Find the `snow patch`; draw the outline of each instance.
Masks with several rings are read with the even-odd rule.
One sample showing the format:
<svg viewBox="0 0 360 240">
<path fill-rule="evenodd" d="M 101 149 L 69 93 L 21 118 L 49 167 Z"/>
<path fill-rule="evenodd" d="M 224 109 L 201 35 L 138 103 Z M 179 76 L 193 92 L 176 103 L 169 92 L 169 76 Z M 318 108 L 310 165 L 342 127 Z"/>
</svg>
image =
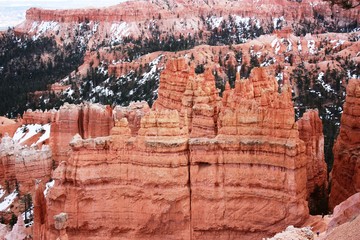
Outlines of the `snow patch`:
<svg viewBox="0 0 360 240">
<path fill-rule="evenodd" d="M 30 208 L 30 211 L 25 211 L 27 212 L 22 213 L 22 217 L 24 221 L 27 219 L 29 219 L 27 220 L 33 219 L 34 211 L 33 213 L 34 208 L 33 204 Z M 29 227 L 33 225 L 33 220 L 32 220 L 27 223 L 25 223 L 25 227 Z M 25 216 L 26 213 L 26 218 Z"/>
<path fill-rule="evenodd" d="M 317 79 L 317 82 L 320 83 L 326 92 L 334 92 L 334 91 L 331 87 L 331 85 L 325 83 L 323 79 L 324 75 L 324 73 L 322 72 L 320 72 Z"/>
<path fill-rule="evenodd" d="M 208 18 L 207 22 L 210 24 L 212 30 L 213 29 L 218 28 L 223 20 L 223 17 L 212 16 Z"/>
<path fill-rule="evenodd" d="M 4 211 L 8 209 L 9 207 L 13 202 L 17 196 L 18 194 L 16 190 L 15 189 L 12 193 L 5 197 L 3 201 L 0 204 L 0 211 Z"/>
<path fill-rule="evenodd" d="M 139 81 L 140 84 L 143 84 L 150 80 L 152 77 L 156 75 L 157 70 L 157 66 L 160 61 L 162 57 L 162 55 L 160 55 L 151 62 L 149 64 L 150 68 L 151 67 L 150 71 L 143 74 L 141 79 Z"/>
<path fill-rule="evenodd" d="M 309 53 L 313 55 L 317 53 L 316 48 L 315 41 L 313 40 L 309 40 L 307 41 L 307 45 L 309 52 Z"/>
<path fill-rule="evenodd" d="M 36 144 L 40 143 L 44 141 L 50 137 L 50 124 L 41 125 L 39 124 L 30 124 L 28 125 L 24 125 L 18 128 L 15 133 L 13 137 L 13 141 L 15 142 L 22 143 L 31 138 L 40 132 L 44 132 L 43 133 L 39 139 L 36 143 Z"/>
<path fill-rule="evenodd" d="M 53 180 L 51 181 L 47 183 L 46 182 L 46 187 L 43 193 L 44 193 L 45 198 L 52 187 L 53 188 L 55 184 L 55 180 Z"/>
<path fill-rule="evenodd" d="M 43 21 L 39 24 L 38 22 L 34 22 L 30 30 L 30 32 L 34 32 L 37 34 L 32 37 L 32 38 L 34 41 L 36 40 L 43 34 L 50 30 L 54 30 L 58 25 L 60 23 L 53 21 Z"/>
<path fill-rule="evenodd" d="M 282 17 L 276 18 L 273 19 L 273 23 L 274 29 L 280 29 L 282 24 L 282 22 L 286 21 L 285 20 L 284 16 L 280 16 Z"/>
<path fill-rule="evenodd" d="M 112 44 L 115 44 L 121 42 L 123 37 L 125 37 L 129 36 L 130 32 L 129 33 L 130 26 L 125 22 L 117 22 L 119 23 L 114 23 L 112 24 L 110 29 L 111 39 Z"/>
<path fill-rule="evenodd" d="M 42 128 L 45 132 L 43 134 L 36 143 L 36 145 L 43 142 L 48 139 L 50 138 L 50 136 L 51 124 L 49 123 L 50 124 L 46 124 L 42 126 Z"/>
<path fill-rule="evenodd" d="M 336 42 L 335 46 L 332 48 L 335 49 L 339 47 L 345 43 L 345 40 L 335 40 L 334 42 Z M 330 41 L 332 42 L 334 41 Z"/>
</svg>

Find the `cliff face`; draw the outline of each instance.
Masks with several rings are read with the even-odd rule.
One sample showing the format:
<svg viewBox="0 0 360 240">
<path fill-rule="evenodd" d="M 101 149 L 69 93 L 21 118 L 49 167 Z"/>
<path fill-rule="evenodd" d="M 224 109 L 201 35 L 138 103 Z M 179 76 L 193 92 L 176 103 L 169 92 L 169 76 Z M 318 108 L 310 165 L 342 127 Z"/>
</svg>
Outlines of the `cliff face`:
<svg viewBox="0 0 360 240">
<path fill-rule="evenodd" d="M 31 191 L 34 185 L 36 179 L 46 181 L 50 178 L 51 174 L 52 160 L 51 156 L 51 151 L 48 145 L 44 145 L 40 150 L 35 147 L 20 146 L 20 144 L 13 141 L 8 135 L 2 138 L 0 146 L 0 177 L 8 182 L 12 185 L 18 182 L 20 186 L 20 190 L 24 192 Z"/>
<path fill-rule="evenodd" d="M 282 14 L 289 19 L 297 19 L 303 17 L 309 17 L 313 16 L 314 9 L 320 11 L 326 16 L 331 16 L 331 10 L 327 4 L 318 0 L 304 0 L 300 2 L 281 0 L 262 0 L 255 2 L 259 7 L 255 9 L 253 6 L 254 2 L 252 0 L 224 2 L 220 0 L 206 1 L 194 1 L 174 0 L 172 1 L 158 0 L 156 1 L 128 1 L 117 5 L 113 7 L 99 9 L 51 10 L 32 8 L 27 11 L 26 18 L 33 21 L 81 22 L 86 20 L 95 21 L 106 21 L 108 22 L 121 21 L 131 22 L 136 21 L 144 21 L 160 15 L 162 19 L 176 18 L 178 14 L 182 17 L 191 17 L 201 14 L 205 16 L 210 13 L 216 15 L 223 13 L 222 15 L 235 14 L 240 14 L 250 16 L 262 16 L 262 18 L 269 18 L 275 16 L 271 14 L 279 15 Z M 345 16 L 355 15 L 357 11 L 342 11 L 338 11 L 337 14 Z M 299 11 L 292 11 L 295 7 Z M 312 8 L 308 8 L 309 4 Z"/>
<path fill-rule="evenodd" d="M 53 153 L 53 157 L 57 163 L 67 159 L 70 151 L 69 143 L 75 134 L 79 134 L 84 138 L 104 136 L 108 136 L 113 125 L 113 121 L 112 110 L 110 106 L 104 106 L 97 104 L 92 104 L 87 103 L 79 105 L 72 105 L 66 104 L 60 108 L 58 112 L 56 112 L 55 118 L 51 128 L 51 138 L 50 143 Z"/>
<path fill-rule="evenodd" d="M 305 112 L 302 118 L 298 120 L 299 131 L 299 135 L 300 139 L 304 141 L 306 146 L 305 152 L 307 161 L 306 167 L 307 173 L 307 198 L 309 202 L 309 206 L 311 214 L 318 214 L 327 212 L 326 205 L 325 207 L 323 203 L 327 201 L 327 189 L 328 185 L 327 178 L 327 168 L 324 157 L 324 141 L 323 128 L 321 120 L 318 115 L 318 110 L 310 110 Z"/>
<path fill-rule="evenodd" d="M 77 24 L 81 22 L 90 22 L 90 25 L 93 30 L 92 34 L 97 33 L 95 38 L 104 39 L 107 34 L 114 35 L 114 39 L 120 39 L 127 36 L 152 38 L 152 34 L 149 28 L 143 26 L 150 26 L 158 21 L 163 23 L 159 26 L 159 31 L 169 33 L 170 28 L 181 34 L 196 33 L 201 29 L 205 30 L 205 26 L 201 21 L 202 18 L 208 16 L 222 16 L 235 15 L 242 18 L 247 17 L 259 19 L 263 26 L 273 24 L 273 21 L 282 17 L 286 20 L 288 26 L 300 20 L 314 20 L 315 16 L 319 13 L 327 20 L 332 21 L 333 16 L 338 19 L 338 23 L 344 25 L 345 23 L 356 19 L 360 21 L 359 13 L 356 9 L 345 11 L 335 6 L 333 12 L 326 2 L 319 0 L 287 1 L 288 0 L 262 0 L 256 1 L 250 0 L 224 1 L 220 0 L 208 1 L 189 1 L 179 0 L 171 1 L 159 0 L 157 1 L 127 1 L 111 7 L 98 9 L 49 10 L 37 8 L 32 8 L 27 11 L 26 16 L 26 21 L 16 27 L 16 31 L 21 32 L 27 32 L 35 35 L 48 34 L 61 35 L 64 37 L 68 28 L 77 28 Z"/>
<path fill-rule="evenodd" d="M 360 163 L 358 155 L 360 150 L 359 146 L 360 140 L 360 81 L 354 79 L 349 81 L 347 88 L 347 94 L 341 121 L 340 133 L 339 134 L 333 149 L 334 155 L 334 165 L 331 174 L 331 191 L 329 204 L 331 208 L 340 203 L 352 195 L 360 191 Z"/>
<path fill-rule="evenodd" d="M 193 235 L 196 239 L 227 239 L 229 234 L 235 238 L 248 239 L 259 238 L 272 232 L 283 228 L 291 223 L 298 225 L 302 223 L 308 214 L 306 199 L 306 161 L 304 152 L 305 148 L 304 143 L 299 139 L 297 125 L 294 121 L 294 114 L 289 89 L 285 88 L 283 93 L 278 94 L 276 80 L 268 77 L 264 69 L 254 69 L 249 80 L 236 80 L 235 89 L 225 91 L 219 115 L 218 128 L 218 134 L 214 139 L 204 138 L 193 138 L 189 140 L 191 172 L 192 219 Z"/>
<path fill-rule="evenodd" d="M 194 68 L 188 66 L 183 59 L 169 61 L 160 81 L 159 97 L 152 111 L 140 104 L 127 109 L 119 107 L 114 114 L 118 119 L 110 132 L 110 136 L 84 139 L 79 133 L 70 143 L 71 151 L 70 158 L 60 163 L 53 176 L 56 183 L 49 193 L 47 200 L 47 237 L 56 238 L 60 232 L 55 228 L 53 216 L 61 212 L 66 212 L 68 216 L 66 233 L 70 239 L 94 239 L 103 238 L 126 239 L 236 239 L 250 239 L 269 236 L 291 224 L 301 225 L 308 216 L 306 198 L 308 194 L 307 172 L 306 146 L 299 136 L 298 126 L 295 121 L 290 89 L 286 85 L 279 94 L 276 80 L 268 76 L 266 68 L 254 69 L 249 79 L 237 79 L 235 89 L 226 89 L 222 99 L 218 98 L 211 72 L 206 71 L 202 74 L 194 74 Z M 63 118 L 63 126 L 75 125 L 76 120 Z M 317 131 L 310 130 L 308 137 L 316 142 L 318 138 L 309 136 Z M 140 119 L 140 127 L 135 127 Z M 140 111 L 137 115 L 131 111 Z M 75 114 L 63 114 L 69 117 Z"/>
<path fill-rule="evenodd" d="M 189 237 L 190 221 L 190 199 L 188 183 L 188 163 L 187 138 L 180 133 L 178 112 L 174 111 L 165 111 L 161 112 L 151 112 L 142 119 L 138 138 L 131 137 L 131 132 L 125 117 L 112 129 L 112 136 L 85 140 L 78 135 L 71 142 L 73 152 L 69 160 L 61 163 L 54 173 L 54 179 L 59 184 L 50 191 L 48 200 L 52 207 L 48 207 L 48 219 L 50 226 L 50 239 L 55 238 L 57 232 L 54 228 L 52 216 L 63 210 L 69 215 L 67 233 L 70 239 L 94 239 L 102 237 L 108 238 L 141 239 L 185 239 Z"/>
</svg>

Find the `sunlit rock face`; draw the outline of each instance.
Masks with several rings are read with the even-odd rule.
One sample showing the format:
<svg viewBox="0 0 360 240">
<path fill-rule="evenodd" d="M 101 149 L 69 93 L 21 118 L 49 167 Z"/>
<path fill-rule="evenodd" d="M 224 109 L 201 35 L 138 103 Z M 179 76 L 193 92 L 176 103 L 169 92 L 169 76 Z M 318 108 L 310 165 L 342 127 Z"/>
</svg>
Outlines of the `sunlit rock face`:
<svg viewBox="0 0 360 240">
<path fill-rule="evenodd" d="M 51 146 L 53 153 L 53 157 L 57 163 L 67 159 L 70 151 L 69 143 L 75 134 L 80 134 L 83 138 L 87 138 L 104 136 L 108 136 L 114 124 L 112 110 L 110 106 L 105 106 L 98 104 L 85 103 L 80 105 L 66 104 L 63 106 L 56 112 L 54 122 L 52 121 L 50 146 Z"/>
<path fill-rule="evenodd" d="M 19 185 L 22 192 L 26 192 L 32 190 L 36 180 L 40 181 L 41 180 L 48 181 L 51 175 L 52 165 L 52 153 L 50 147 L 47 145 L 43 145 L 40 149 L 36 146 L 23 146 L 8 136 L 4 136 L 1 140 L 0 149 L 0 177 L 11 186 Z"/>
<path fill-rule="evenodd" d="M 213 75 L 207 71 L 201 74 L 194 74 L 194 67 L 189 65 L 182 59 L 169 60 L 160 82 L 159 97 L 152 110 L 140 103 L 128 108 L 116 107 L 114 126 L 108 133 L 101 131 L 104 137 L 91 138 L 79 133 L 70 140 L 70 157 L 60 163 L 53 175 L 55 185 L 48 194 L 46 215 L 47 237 L 54 238 L 58 235 L 53 216 L 61 212 L 68 213 L 66 233 L 70 239 L 163 239 L 167 238 L 176 239 L 251 239 L 270 236 L 291 224 L 300 226 L 308 216 L 307 198 L 308 194 L 308 185 L 307 166 L 311 162 L 306 158 L 307 150 L 306 144 L 300 139 L 298 125 L 295 121 L 290 89 L 286 85 L 279 94 L 276 80 L 268 75 L 266 68 L 255 68 L 249 79 L 236 79 L 235 89 L 226 89 L 222 98 L 218 97 L 213 81 Z M 310 125 L 304 123 L 309 139 L 316 141 L 317 128 L 309 116 Z M 78 121 L 63 118 L 62 124 L 74 125 Z M 98 107 L 97 116 L 107 116 L 104 108 Z M 103 125 L 108 126 L 105 120 Z"/>
<path fill-rule="evenodd" d="M 360 191 L 360 160 L 359 155 L 360 149 L 359 145 L 360 141 L 360 81 L 355 79 L 350 80 L 346 90 L 347 94 L 341 119 L 340 132 L 333 149 L 334 155 L 334 165 L 331 174 L 331 182 L 332 180 L 329 205 L 332 208 L 340 203 L 352 195 Z"/>
</svg>

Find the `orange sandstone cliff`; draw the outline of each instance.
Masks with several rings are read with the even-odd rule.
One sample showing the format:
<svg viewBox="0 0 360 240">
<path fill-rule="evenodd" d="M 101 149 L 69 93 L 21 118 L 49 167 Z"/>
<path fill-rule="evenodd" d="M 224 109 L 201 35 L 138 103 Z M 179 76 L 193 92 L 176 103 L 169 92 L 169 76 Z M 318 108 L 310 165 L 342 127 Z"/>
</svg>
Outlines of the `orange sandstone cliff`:
<svg viewBox="0 0 360 240">
<path fill-rule="evenodd" d="M 35 215 L 46 212 L 46 217 L 35 217 L 35 225 L 40 238 L 54 239 L 64 233 L 71 239 L 250 239 L 270 236 L 291 224 L 301 226 L 309 215 L 306 199 L 314 185 L 321 184 L 321 180 L 314 178 L 315 173 L 324 173 L 321 151 L 316 147 L 321 145 L 322 138 L 315 113 L 305 117 L 299 128 L 295 121 L 290 89 L 286 84 L 279 94 L 276 79 L 269 77 L 266 68 L 255 68 L 249 79 L 236 79 L 235 89 L 226 88 L 222 98 L 218 97 L 212 73 L 206 70 L 203 74 L 194 74 L 194 66 L 189 66 L 184 59 L 169 60 L 160 80 L 159 97 L 152 110 L 140 103 L 128 108 L 119 108 L 112 114 L 116 116 L 114 126 L 109 133 L 107 121 L 97 120 L 104 130 L 91 135 L 80 131 L 78 115 L 70 114 L 70 106 L 65 107 L 67 113 L 58 114 L 56 121 L 64 127 L 52 128 L 53 137 L 61 137 L 61 131 L 67 132 L 61 146 L 65 146 L 72 132 L 79 132 L 70 142 L 70 158 L 62 158 L 54 174 L 55 186 L 48 192 L 46 210 L 35 211 Z M 67 228 L 59 230 L 53 217 L 62 212 L 67 214 Z M 98 116 L 108 116 L 104 107 L 92 112 Z M 298 133 L 302 128 L 307 134 L 302 141 Z M 309 176 L 306 169 L 314 169 Z"/>
<path fill-rule="evenodd" d="M 340 132 L 333 149 L 334 155 L 334 165 L 331 174 L 331 190 L 329 202 L 330 207 L 332 208 L 345 200 L 352 195 L 360 191 L 360 162 L 359 153 L 360 149 L 359 145 L 360 141 L 360 81 L 354 79 L 349 81 L 347 88 L 347 94 L 344 106 L 344 110 L 342 114 Z"/>
<path fill-rule="evenodd" d="M 327 199 L 327 190 L 328 186 L 327 179 L 327 168 L 324 157 L 324 141 L 323 128 L 321 120 L 318 115 L 318 110 L 309 110 L 304 113 L 302 118 L 298 120 L 299 131 L 299 135 L 300 139 L 304 141 L 306 146 L 305 152 L 307 157 L 307 190 L 310 211 L 326 214 L 327 210 L 325 205 L 324 207 L 324 203 Z M 322 198 L 325 201 L 321 201 Z"/>
</svg>

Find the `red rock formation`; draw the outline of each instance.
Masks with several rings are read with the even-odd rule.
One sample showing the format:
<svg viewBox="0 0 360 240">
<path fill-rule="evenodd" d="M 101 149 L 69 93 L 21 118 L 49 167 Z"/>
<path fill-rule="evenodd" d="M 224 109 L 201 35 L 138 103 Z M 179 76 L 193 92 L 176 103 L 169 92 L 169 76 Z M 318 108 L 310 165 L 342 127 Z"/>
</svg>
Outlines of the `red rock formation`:
<svg viewBox="0 0 360 240">
<path fill-rule="evenodd" d="M 13 226 L 12 231 L 7 234 L 6 235 L 4 239 L 7 240 L 21 240 L 26 239 L 27 236 L 24 221 L 21 215 L 19 215 L 17 219 L 17 223 Z"/>
<path fill-rule="evenodd" d="M 277 0 L 261 0 L 257 2 L 258 8 L 253 7 L 254 2 L 249 0 L 245 1 L 237 1 L 225 2 L 220 0 L 208 1 L 206 5 L 203 1 L 194 1 L 176 0 L 172 1 L 158 0 L 156 1 L 127 1 L 112 7 L 97 9 L 49 10 L 34 8 L 29 9 L 26 14 L 26 19 L 34 21 L 46 21 L 69 22 L 82 22 L 86 20 L 103 22 L 126 21 L 126 22 L 143 21 L 155 18 L 166 19 L 181 17 L 182 18 L 189 18 L 202 15 L 205 16 L 210 15 L 221 15 L 238 14 L 242 16 L 257 16 L 263 18 L 278 17 L 284 15 L 286 19 L 312 18 L 314 10 L 321 12 L 328 18 L 332 13 L 328 4 L 321 1 L 313 0 L 305 0 L 300 3 L 295 1 Z M 344 17 L 356 17 L 357 10 L 347 11 L 343 11 L 336 7 L 335 12 L 337 16 Z"/>
<path fill-rule="evenodd" d="M 224 239 L 230 238 L 249 239 L 260 238 L 280 230 L 290 223 L 298 225 L 304 221 L 308 214 L 306 199 L 306 161 L 304 153 L 305 148 L 303 142 L 299 139 L 297 126 L 295 122 L 290 92 L 286 88 L 282 94 L 277 94 L 277 85 L 275 80 L 267 77 L 264 69 L 254 69 L 249 80 L 237 80 L 235 89 L 229 89 L 224 92 L 223 105 L 219 112 L 218 134 L 214 139 L 202 139 L 198 138 L 190 139 L 191 183 L 191 198 L 193 235 L 195 239 Z"/>
<path fill-rule="evenodd" d="M 352 220 L 360 215 L 360 193 L 356 193 L 335 207 L 334 209 L 332 218 L 328 225 L 328 229 L 327 232 L 329 232 L 336 227 Z"/>
<path fill-rule="evenodd" d="M 17 120 L 12 120 L 4 117 L 0 117 L 0 141 L 2 137 L 5 136 L 6 133 L 12 136 L 18 128 L 20 126 L 20 122 Z"/>
<path fill-rule="evenodd" d="M 36 179 L 46 181 L 50 178 L 51 174 L 52 166 L 52 158 L 51 151 L 49 146 L 43 145 L 41 149 L 35 149 L 35 147 L 21 147 L 19 143 L 15 143 L 10 137 L 6 136 L 2 139 L 0 146 L 0 174 L 1 178 L 7 180 L 11 184 L 15 184 L 15 180 L 19 183 L 21 192 L 32 191 Z"/>
<path fill-rule="evenodd" d="M 332 208 L 352 195 L 360 191 L 360 158 L 358 157 L 360 150 L 359 144 L 360 142 L 360 81 L 355 79 L 349 81 L 347 88 L 347 94 L 344 106 L 344 110 L 341 119 L 340 132 L 333 149 L 334 155 L 334 165 L 331 174 L 331 191 L 329 203 L 330 207 Z"/>
<path fill-rule="evenodd" d="M 300 139 L 291 99 L 290 89 L 285 87 L 279 95 L 276 80 L 267 76 L 266 69 L 254 69 L 249 81 L 237 79 L 235 89 L 225 91 L 222 103 L 218 101 L 211 72 L 194 76 L 193 69 L 182 60 L 174 60 L 169 62 L 161 77 L 165 82 L 160 84 L 159 97 L 153 109 L 142 116 L 137 134 L 129 127 L 138 121 L 126 110 L 120 108 L 113 114 L 119 117 L 109 137 L 83 139 L 78 133 L 70 143 L 72 151 L 69 159 L 60 163 L 54 174 L 56 185 L 48 194 L 47 204 L 48 237 L 52 239 L 58 236 L 53 217 L 60 212 L 68 213 L 68 227 L 66 231 L 69 238 L 84 239 L 110 238 L 119 239 L 226 239 L 231 238 L 248 239 L 269 236 L 290 224 L 301 225 L 308 215 L 307 202 L 305 144 Z M 177 73 L 180 78 L 170 78 Z M 175 95 L 170 95 L 170 88 L 174 91 Z"/>
<path fill-rule="evenodd" d="M 34 196 L 34 222 L 33 235 L 33 239 L 42 240 L 46 240 L 48 239 L 46 230 L 47 228 L 47 203 L 44 194 L 44 186 L 43 182 L 40 182 L 36 187 L 35 193 Z"/>
<path fill-rule="evenodd" d="M 140 123 L 141 119 L 144 115 L 150 111 L 150 109 L 148 103 L 144 101 L 140 102 L 133 102 L 127 107 L 116 106 L 113 110 L 114 116 L 115 119 L 120 120 L 123 118 L 126 118 L 129 124 L 129 126 L 131 130 L 132 135 L 136 136 L 140 128 Z"/>
<path fill-rule="evenodd" d="M 325 196 L 327 192 L 327 167 L 324 158 L 324 140 L 322 123 L 317 110 L 310 110 L 305 112 L 302 118 L 298 121 L 299 131 L 299 135 L 300 139 L 304 141 L 306 146 L 305 154 L 306 154 L 307 163 L 306 167 L 307 171 L 307 192 L 308 196 L 309 204 L 314 204 L 314 201 L 320 198 L 321 193 L 324 193 Z M 320 206 L 310 206 L 310 210 L 316 208 Z"/>
<path fill-rule="evenodd" d="M 327 224 L 327 231 L 321 234 L 319 239 L 326 240 L 348 239 L 352 240 L 356 240 L 359 238 L 360 230 L 360 193 L 356 193 L 335 207 L 332 215 L 324 217 Z"/>
<path fill-rule="evenodd" d="M 68 158 L 70 149 L 69 144 L 74 135 L 78 133 L 84 138 L 104 136 L 108 136 L 114 124 L 113 121 L 112 110 L 110 106 L 104 106 L 97 104 L 92 104 L 87 103 L 80 105 L 72 105 L 66 104 L 60 108 L 56 115 L 55 120 L 52 124 L 51 131 L 51 138 L 50 143 L 53 153 L 53 157 L 57 163 Z"/>
<path fill-rule="evenodd" d="M 177 59 L 173 59 L 168 61 L 166 65 L 166 71 L 163 71 L 160 77 L 160 81 L 158 93 L 158 98 L 153 107 L 154 110 L 167 109 L 171 109 L 176 110 L 180 112 L 183 105 L 182 100 L 190 78 L 194 78 L 195 74 L 194 70 L 189 67 L 184 58 Z"/>
<path fill-rule="evenodd" d="M 55 182 L 60 183 L 49 191 L 48 219 L 50 230 L 49 234 L 50 240 L 58 235 L 52 216 L 62 211 L 69 215 L 67 233 L 70 239 L 120 238 L 131 239 L 141 238 L 146 239 L 185 239 L 189 238 L 190 220 L 190 198 L 188 184 L 188 163 L 187 138 L 181 134 L 178 112 L 165 110 L 160 112 L 150 112 L 141 121 L 141 127 L 138 138 L 131 137 L 126 118 L 121 119 L 112 130 L 113 136 L 83 140 L 78 134 L 71 143 L 73 152 L 69 160 L 60 164 L 54 174 Z"/>
<path fill-rule="evenodd" d="M 30 109 L 23 113 L 22 124 L 44 124 L 51 123 L 55 121 L 57 111 L 56 110 L 44 111 L 39 110 L 33 111 Z"/>
</svg>

